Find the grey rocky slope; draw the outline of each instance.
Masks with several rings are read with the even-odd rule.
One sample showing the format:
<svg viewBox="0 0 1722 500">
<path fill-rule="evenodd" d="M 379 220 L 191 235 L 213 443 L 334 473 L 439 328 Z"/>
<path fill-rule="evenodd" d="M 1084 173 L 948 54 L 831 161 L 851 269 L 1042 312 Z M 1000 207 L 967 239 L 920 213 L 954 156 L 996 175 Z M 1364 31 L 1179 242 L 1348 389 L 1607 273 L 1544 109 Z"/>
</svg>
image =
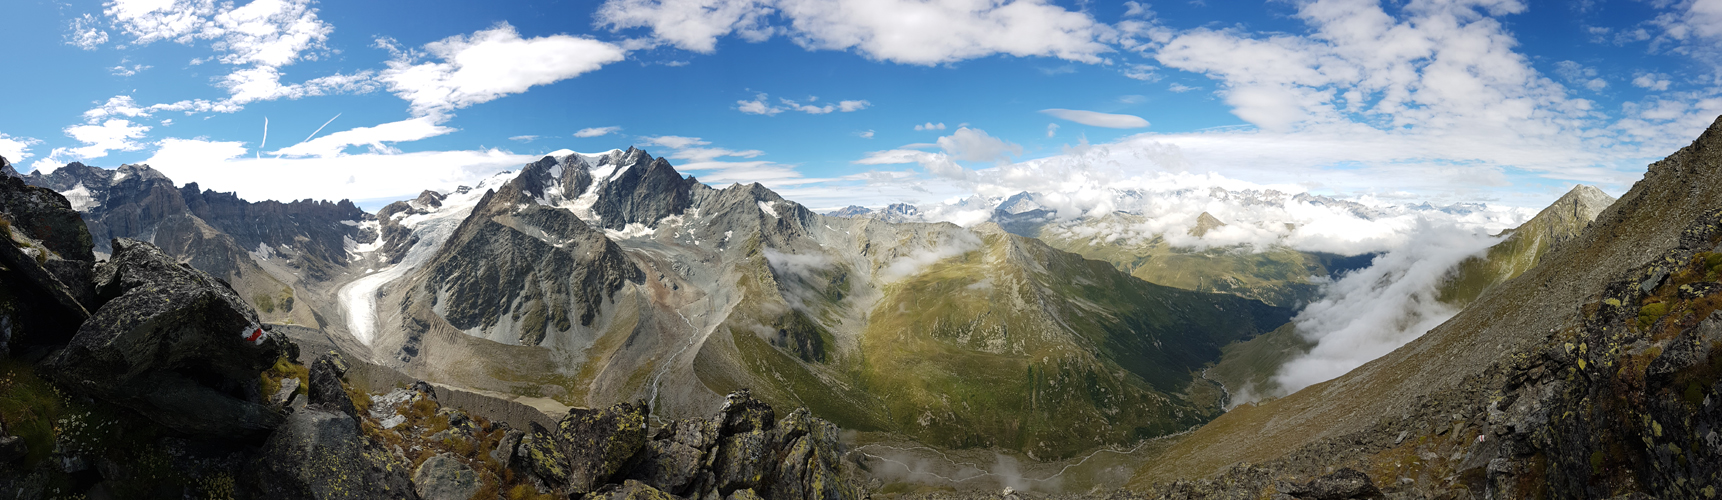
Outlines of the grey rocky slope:
<svg viewBox="0 0 1722 500">
<path fill-rule="evenodd" d="M 1275 478 L 1313 476 L 1330 467 L 1350 466 L 1366 472 L 1391 495 L 1406 497 L 1607 497 L 1638 492 L 1665 498 L 1702 498 L 1722 487 L 1722 449 L 1714 437 L 1722 422 L 1716 329 L 1722 320 L 1715 312 L 1722 298 L 1718 275 L 1722 254 L 1722 122 L 1721 118 L 1689 146 L 1651 165 L 1643 178 L 1575 238 L 1549 252 L 1536 267 L 1483 293 L 1470 307 L 1426 335 L 1343 376 L 1268 403 L 1236 409 L 1191 434 L 1140 473 L 1137 484 L 1172 498 L 1199 496 L 1252 497 L 1273 492 Z"/>
</svg>

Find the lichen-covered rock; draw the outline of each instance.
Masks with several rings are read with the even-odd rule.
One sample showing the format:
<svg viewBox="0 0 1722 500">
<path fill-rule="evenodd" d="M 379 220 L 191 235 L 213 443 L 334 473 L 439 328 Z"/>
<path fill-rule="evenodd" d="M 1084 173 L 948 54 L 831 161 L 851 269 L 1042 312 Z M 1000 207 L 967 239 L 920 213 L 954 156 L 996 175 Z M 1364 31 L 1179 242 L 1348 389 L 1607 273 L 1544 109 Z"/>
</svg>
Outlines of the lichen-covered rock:
<svg viewBox="0 0 1722 500">
<path fill-rule="evenodd" d="M 285 340 L 262 329 L 256 315 L 232 289 L 207 274 L 179 264 L 149 244 L 120 238 L 112 243 L 117 253 L 97 270 L 96 293 L 109 300 L 81 325 L 71 343 L 44 362 L 44 370 L 61 385 L 132 409 L 166 427 L 183 433 L 211 436 L 240 436 L 273 428 L 282 422 L 282 413 L 264 403 L 258 376 L 286 351 Z"/>
<path fill-rule="evenodd" d="M 706 456 L 702 450 L 673 440 L 653 440 L 647 444 L 641 465 L 635 469 L 629 477 L 673 494 L 684 494 L 693 486 Z"/>
<path fill-rule="evenodd" d="M 415 490 L 422 500 L 468 500 L 483 486 L 476 472 L 451 454 L 443 453 L 427 459 L 414 473 L 412 480 Z"/>
<path fill-rule="evenodd" d="M 393 453 L 371 445 L 360 433 L 355 419 L 348 415 L 314 408 L 290 414 L 285 423 L 270 436 L 256 461 L 251 476 L 258 498 L 373 499 L 411 499 L 418 498 L 411 482 L 407 479 L 408 465 Z"/>
<path fill-rule="evenodd" d="M 601 410 L 574 408 L 559 424 L 559 434 L 569 461 L 569 474 L 566 480 L 570 493 L 585 493 L 608 481 L 630 463 L 645 445 L 648 408 L 643 404 L 620 403 Z"/>
<path fill-rule="evenodd" d="M 586 500 L 677 500 L 679 498 L 642 482 L 629 479 L 619 485 L 613 484 L 607 486 L 586 496 Z"/>
</svg>

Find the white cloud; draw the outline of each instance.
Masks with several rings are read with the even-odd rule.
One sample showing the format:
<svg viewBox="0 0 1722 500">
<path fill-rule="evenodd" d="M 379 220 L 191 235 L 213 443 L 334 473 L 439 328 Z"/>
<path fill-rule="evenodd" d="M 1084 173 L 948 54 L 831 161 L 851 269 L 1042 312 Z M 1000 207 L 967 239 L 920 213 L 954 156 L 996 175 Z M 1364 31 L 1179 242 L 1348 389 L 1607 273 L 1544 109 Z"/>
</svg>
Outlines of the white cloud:
<svg viewBox="0 0 1722 500">
<path fill-rule="evenodd" d="M 1668 89 L 1671 83 L 1667 75 L 1655 73 L 1644 73 L 1638 75 L 1633 79 L 1632 84 L 1637 87 L 1653 91 L 1664 91 Z"/>
<path fill-rule="evenodd" d="M 152 66 L 137 64 L 127 67 L 122 60 L 122 64 L 109 69 L 110 74 L 115 76 L 126 77 L 133 76 L 142 71 L 152 68 Z"/>
<path fill-rule="evenodd" d="M 534 135 L 522 135 L 518 136 L 509 137 L 508 139 L 513 141 L 524 142 L 531 142 L 541 137 L 540 136 Z"/>
<path fill-rule="evenodd" d="M 458 35 L 424 45 L 424 52 L 406 51 L 388 63 L 389 68 L 377 76 L 398 96 L 410 102 L 412 112 L 418 115 L 442 113 L 526 91 L 531 87 L 569 79 L 623 59 L 626 54 L 620 46 L 588 38 L 560 35 L 523 39 L 511 25 L 504 23 L 469 35 Z M 420 62 L 428 55 L 441 62 Z"/>
<path fill-rule="evenodd" d="M 937 123 L 928 122 L 928 123 L 917 125 L 913 128 L 917 131 L 946 130 L 946 125 L 941 122 Z"/>
<path fill-rule="evenodd" d="M 393 143 L 415 141 L 454 132 L 455 129 L 439 125 L 432 117 L 420 117 L 368 127 L 360 127 L 330 134 L 293 145 L 270 153 L 278 156 L 299 157 L 315 156 L 327 158 L 341 156 L 349 146 L 369 146 L 371 155 L 400 154 L 398 150 L 388 144 Z"/>
<path fill-rule="evenodd" d="M 253 157 L 241 143 L 170 138 L 158 142 L 156 152 L 145 162 L 172 178 L 194 180 L 207 189 L 236 192 L 240 197 L 250 200 L 340 199 L 386 201 L 412 197 L 424 189 L 448 190 L 460 185 L 474 185 L 480 180 L 501 171 L 513 169 L 538 158 L 533 155 L 518 155 L 499 150 L 469 151 L 436 151 L 393 154 L 368 153 L 336 156 L 293 158 Z"/>
<path fill-rule="evenodd" d="M 870 152 L 862 159 L 855 161 L 852 163 L 870 165 L 901 164 L 916 163 L 932 153 L 906 149 L 895 149 L 891 150 Z"/>
<path fill-rule="evenodd" d="M 1054 108 L 1041 110 L 1042 113 L 1061 119 L 1091 126 L 1111 128 L 1143 128 L 1149 126 L 1149 121 L 1134 115 L 1101 113 L 1092 111 L 1061 109 Z"/>
<path fill-rule="evenodd" d="M 1059 125 L 1055 123 L 1048 123 L 1046 130 L 1046 137 L 1051 138 L 1055 136 L 1058 129 L 1059 129 Z"/>
<path fill-rule="evenodd" d="M 1200 89 L 1203 87 L 1189 86 L 1178 83 L 1172 83 L 1167 89 L 1176 93 L 1181 93 Z"/>
<path fill-rule="evenodd" d="M 1129 64 L 1122 67 L 1121 72 L 1125 77 L 1146 82 L 1153 82 L 1158 81 L 1163 77 L 1156 71 L 1160 68 L 1151 65 L 1137 64 Z"/>
<path fill-rule="evenodd" d="M 875 135 L 875 131 L 870 129 L 863 132 L 856 133 L 857 136 L 866 139 L 872 139 Z"/>
<path fill-rule="evenodd" d="M 1556 63 L 1556 73 L 1570 83 L 1583 87 L 1592 91 L 1601 91 L 1608 86 L 1607 81 L 1599 77 L 1599 72 L 1593 67 L 1585 66 L 1574 61 L 1564 60 Z"/>
<path fill-rule="evenodd" d="M 132 37 L 138 46 L 165 40 L 187 45 L 206 39 L 217 55 L 191 60 L 193 66 L 214 60 L 236 67 L 228 74 L 216 79 L 216 85 L 230 93 L 228 98 L 220 101 L 194 100 L 181 103 L 196 103 L 182 110 L 202 112 L 234 112 L 251 102 L 345 93 L 368 93 L 378 88 L 371 71 L 323 76 L 300 83 L 282 83 L 283 67 L 302 60 L 317 60 L 328 53 L 326 42 L 334 27 L 319 19 L 309 0 L 253 0 L 242 5 L 210 0 L 112 0 L 103 11 L 121 32 Z M 149 67 L 138 65 L 127 67 L 123 65 L 112 70 L 116 75 L 129 76 Z"/>
<path fill-rule="evenodd" d="M 5 157 L 9 162 L 18 163 L 34 155 L 30 151 L 31 147 L 43 143 L 40 140 L 28 137 L 18 137 L 9 135 L 4 133 L 0 133 L 0 156 Z"/>
<path fill-rule="evenodd" d="M 106 120 L 98 124 L 77 125 L 66 128 L 64 133 L 85 145 L 81 147 L 66 149 L 57 148 L 52 156 L 64 155 L 77 159 L 88 159 L 104 157 L 111 151 L 133 151 L 142 149 L 143 145 L 137 142 L 152 127 L 133 124 L 129 120 L 116 118 Z"/>
<path fill-rule="evenodd" d="M 721 157 L 751 158 L 763 155 L 764 151 L 754 150 L 735 151 L 723 148 L 684 148 L 675 150 L 665 157 L 672 159 L 690 160 L 692 162 L 709 162 Z"/>
<path fill-rule="evenodd" d="M 108 33 L 97 28 L 98 22 L 94 16 L 87 13 L 73 19 L 69 24 L 67 33 L 64 37 L 66 44 L 75 46 L 85 50 L 96 50 L 101 45 L 106 43 L 109 39 Z"/>
<path fill-rule="evenodd" d="M 735 34 L 749 41 L 761 41 L 782 33 L 809 50 L 854 50 L 868 58 L 906 64 L 933 65 L 999 54 L 1053 57 L 1087 63 L 1102 63 L 1101 54 L 1112 50 L 1103 42 L 1116 34 L 1113 29 L 1082 12 L 1074 12 L 1041 0 L 1001 1 L 948 0 L 934 1 L 894 0 L 608 0 L 595 15 L 597 24 L 615 29 L 649 28 L 656 41 L 707 54 L 715 51 L 718 38 Z M 773 16 L 788 23 L 783 26 L 772 25 Z"/>
<path fill-rule="evenodd" d="M 1309 353 L 1286 362 L 1275 376 L 1285 395 L 1344 374 L 1413 340 L 1452 317 L 1459 310 L 1436 301 L 1439 286 L 1452 268 L 1465 258 L 1479 254 L 1498 241 L 1479 231 L 1419 221 L 1410 242 L 1376 258 L 1370 267 L 1351 273 L 1324 287 L 1322 299 L 1310 304 L 1293 319 L 1300 335 L 1317 344 Z"/>
<path fill-rule="evenodd" d="M 585 128 L 574 133 L 573 136 L 582 138 L 597 137 L 611 134 L 619 132 L 623 127 L 618 126 L 601 127 Z"/>
<path fill-rule="evenodd" d="M 962 127 L 948 136 L 940 137 L 936 142 L 946 153 L 959 160 L 977 162 L 1008 161 L 1011 155 L 1022 155 L 1022 146 L 988 135 L 984 130 Z"/>
<path fill-rule="evenodd" d="M 768 94 L 758 93 L 753 100 L 737 100 L 738 110 L 747 114 L 756 114 L 772 116 L 785 111 L 799 111 L 810 114 L 826 114 L 839 111 L 844 112 L 850 112 L 862 110 L 870 106 L 870 102 L 863 100 L 844 100 L 837 103 L 828 103 L 823 106 L 812 104 L 817 101 L 817 97 L 809 97 L 806 104 L 786 98 L 779 98 L 780 105 L 770 103 Z"/>
<path fill-rule="evenodd" d="M 711 143 L 696 137 L 668 136 L 649 136 L 647 137 L 641 137 L 642 145 L 649 146 L 662 146 L 674 149 L 680 149 L 698 146 L 708 145 Z"/>
</svg>

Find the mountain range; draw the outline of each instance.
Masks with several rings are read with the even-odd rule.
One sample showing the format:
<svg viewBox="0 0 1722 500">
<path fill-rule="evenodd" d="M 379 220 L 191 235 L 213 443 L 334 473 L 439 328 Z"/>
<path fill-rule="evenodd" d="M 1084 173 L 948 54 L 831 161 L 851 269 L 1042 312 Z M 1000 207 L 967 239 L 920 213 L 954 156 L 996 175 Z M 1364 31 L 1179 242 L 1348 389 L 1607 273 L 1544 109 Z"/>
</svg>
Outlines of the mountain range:
<svg viewBox="0 0 1722 500">
<path fill-rule="evenodd" d="M 1584 185 L 1442 268 L 1415 298 L 1453 318 L 1338 378 L 1287 394 L 1275 391 L 1275 374 L 1319 343 L 1307 315 L 1345 279 L 1392 260 L 1377 251 L 1320 240 L 1318 223 L 1276 218 L 1281 206 L 1314 207 L 1365 222 L 1429 216 L 1474 222 L 1495 215 L 1486 205 L 1378 205 L 1274 191 L 1115 192 L 1113 205 L 1074 212 L 1058 193 L 1029 193 L 928 206 L 850 207 L 821 215 L 758 184 L 712 187 L 640 149 L 556 153 L 467 187 L 423 193 L 368 214 L 348 201 L 252 202 L 169 179 L 145 165 L 104 169 L 77 164 L 24 176 L 0 159 L 10 246 L 0 249 L 0 303 L 7 351 L 63 384 L 183 433 L 282 433 L 311 414 L 262 405 L 256 377 L 279 389 L 297 362 L 301 383 L 321 382 L 320 403 L 365 431 L 391 417 L 347 407 L 386 396 L 375 380 L 420 380 L 526 417 L 502 461 L 523 452 L 536 491 L 581 494 L 628 477 L 635 463 L 664 464 L 679 452 L 712 457 L 742 449 L 787 451 L 802 434 L 764 434 L 772 407 L 801 409 L 840 428 L 947 450 L 992 450 L 1036 460 L 1066 460 L 1155 440 L 1167 444 L 1135 472 L 1132 487 L 1153 497 L 1253 497 L 1279 493 L 1304 498 L 1487 496 L 1605 496 L 1636 491 L 1699 497 L 1718 482 L 1716 349 L 1722 348 L 1722 285 L 1716 285 L 1721 241 L 1721 120 L 1691 146 L 1657 163 L 1620 201 Z M 184 291 L 195 324 L 240 325 L 273 354 L 194 370 L 177 361 L 122 372 L 139 396 L 99 385 L 113 365 L 141 360 L 97 339 L 137 317 L 164 313 L 140 298 L 153 284 Z M 813 487 L 811 471 L 761 483 L 711 458 L 703 480 L 639 473 L 638 480 L 677 495 Z M 597 477 L 564 471 L 597 419 L 638 419 L 647 430 Z M 243 408 L 243 432 L 178 414 L 166 404 L 175 393 L 221 393 L 221 408 Z M 1156 196 L 1198 196 L 1226 202 L 1194 214 L 1154 211 Z M 782 462 L 838 478 L 870 463 L 850 456 L 815 467 L 803 457 Z M 752 420 L 709 431 L 665 430 L 706 417 Z M 683 433 L 764 440 L 760 447 L 682 440 Z M 504 485 L 522 481 L 478 460 L 467 465 Z M 981 214 L 967 227 L 934 220 L 955 211 Z M 505 432 L 471 434 L 484 446 L 500 447 Z M 782 429 L 823 428 L 791 418 Z M 368 443 L 404 439 L 378 430 Z M 1342 497 L 1320 491 L 1357 485 Z"/>
</svg>

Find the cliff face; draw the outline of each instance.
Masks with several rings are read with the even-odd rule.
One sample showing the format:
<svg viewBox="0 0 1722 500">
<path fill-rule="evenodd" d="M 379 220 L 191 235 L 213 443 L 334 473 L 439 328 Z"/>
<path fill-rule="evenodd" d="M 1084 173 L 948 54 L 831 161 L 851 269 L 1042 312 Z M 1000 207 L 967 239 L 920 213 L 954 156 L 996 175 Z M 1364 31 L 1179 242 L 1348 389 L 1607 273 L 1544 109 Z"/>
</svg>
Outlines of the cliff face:
<svg viewBox="0 0 1722 500">
<path fill-rule="evenodd" d="M 1433 496 L 1466 492 L 1471 495 L 1605 497 L 1638 491 L 1665 498 L 1704 498 L 1721 488 L 1722 441 L 1716 439 L 1722 416 L 1717 407 L 1722 344 L 1716 336 L 1722 317 L 1714 312 L 1722 302 L 1722 209 L 1722 122 L 1721 118 L 1691 145 L 1650 166 L 1646 176 L 1578 235 L 1550 251 L 1537 266 L 1497 286 L 1451 320 L 1417 340 L 1342 377 L 1260 405 L 1240 407 L 1196 431 L 1138 473 L 1138 486 L 1184 478 L 1220 477 L 1195 482 L 1161 483 L 1157 490 L 1165 495 L 1273 492 L 1273 477 L 1311 477 L 1330 467 L 1348 466 L 1368 472 L 1384 489 Z"/>
</svg>

